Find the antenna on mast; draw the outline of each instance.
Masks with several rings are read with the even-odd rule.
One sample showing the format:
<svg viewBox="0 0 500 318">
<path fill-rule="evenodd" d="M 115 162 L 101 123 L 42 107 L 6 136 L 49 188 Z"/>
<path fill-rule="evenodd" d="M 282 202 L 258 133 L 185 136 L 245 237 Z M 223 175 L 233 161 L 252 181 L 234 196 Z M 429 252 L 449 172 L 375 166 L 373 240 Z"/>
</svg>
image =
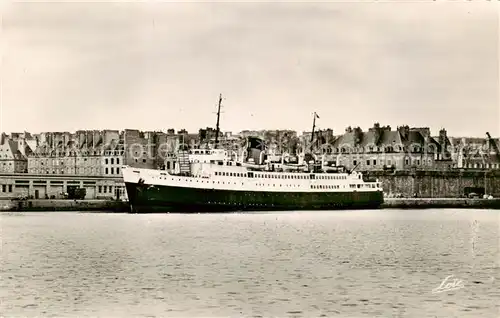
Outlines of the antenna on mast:
<svg viewBox="0 0 500 318">
<path fill-rule="evenodd" d="M 219 125 L 220 117 L 220 112 L 222 100 L 222 94 L 220 94 L 219 98 L 218 107 L 217 116 L 216 129 L 215 144 L 215 148 L 217 148 L 219 140 L 219 135 L 220 129 Z"/>
</svg>

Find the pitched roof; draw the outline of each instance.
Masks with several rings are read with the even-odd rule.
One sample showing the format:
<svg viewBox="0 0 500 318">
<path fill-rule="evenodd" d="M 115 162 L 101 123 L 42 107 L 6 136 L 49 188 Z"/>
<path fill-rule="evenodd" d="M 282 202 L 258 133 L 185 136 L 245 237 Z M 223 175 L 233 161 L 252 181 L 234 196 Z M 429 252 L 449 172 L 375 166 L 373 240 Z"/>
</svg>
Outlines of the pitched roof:
<svg viewBox="0 0 500 318">
<path fill-rule="evenodd" d="M 10 150 L 14 158 L 14 159 L 21 160 L 25 160 L 26 158 L 23 154 L 19 149 L 18 146 L 18 142 L 13 140 L 8 140 L 8 143 L 7 141 Z"/>
<path fill-rule="evenodd" d="M 401 136 L 399 132 L 397 131 L 388 131 L 386 130 L 381 132 L 381 136 L 379 140 L 379 145 L 384 145 L 401 144 L 402 142 Z"/>
</svg>

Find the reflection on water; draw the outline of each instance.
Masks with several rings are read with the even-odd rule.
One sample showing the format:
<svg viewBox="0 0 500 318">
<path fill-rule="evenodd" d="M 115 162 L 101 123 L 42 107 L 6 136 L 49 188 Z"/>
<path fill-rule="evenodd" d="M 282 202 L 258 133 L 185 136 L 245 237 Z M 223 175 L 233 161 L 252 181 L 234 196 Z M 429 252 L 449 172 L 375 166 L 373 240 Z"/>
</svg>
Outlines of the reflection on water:
<svg viewBox="0 0 500 318">
<path fill-rule="evenodd" d="M 392 210 L 372 211 L 300 212 L 253 214 L 208 214 L 186 215 L 166 214 L 144 215 L 74 213 L 0 213 L 2 247 L 1 260 L 0 312 L 6 317 L 235 317 L 334 317 L 498 317 L 500 308 L 499 267 L 499 215 L 498 211 L 452 210 L 398 211 Z M 441 286 L 439 292 L 432 291 Z"/>
</svg>

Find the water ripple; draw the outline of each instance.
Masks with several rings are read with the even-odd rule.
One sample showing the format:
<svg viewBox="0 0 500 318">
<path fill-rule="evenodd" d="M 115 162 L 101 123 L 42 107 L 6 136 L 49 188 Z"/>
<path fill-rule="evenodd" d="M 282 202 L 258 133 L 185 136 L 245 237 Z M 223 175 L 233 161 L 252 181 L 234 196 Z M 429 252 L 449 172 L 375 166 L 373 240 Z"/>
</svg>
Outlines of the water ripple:
<svg viewBox="0 0 500 318">
<path fill-rule="evenodd" d="M 303 212 L 252 214 L 147 215 L 52 213 L 0 214 L 2 246 L 0 264 L 0 311 L 4 317 L 331 317 L 495 317 L 500 307 L 497 303 L 499 297 L 498 246 L 499 238 L 498 215 L 496 211 L 457 211 L 451 215 L 438 210 L 420 211 L 382 211 L 323 212 Z M 458 287 L 453 290 L 432 290 L 447 283 Z"/>
</svg>

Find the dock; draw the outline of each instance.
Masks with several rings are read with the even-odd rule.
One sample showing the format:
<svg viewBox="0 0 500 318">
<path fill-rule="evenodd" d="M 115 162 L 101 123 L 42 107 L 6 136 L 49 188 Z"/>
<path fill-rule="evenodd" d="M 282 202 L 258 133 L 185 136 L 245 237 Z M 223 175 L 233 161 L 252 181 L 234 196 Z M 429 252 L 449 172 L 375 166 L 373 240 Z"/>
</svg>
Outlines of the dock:
<svg viewBox="0 0 500 318">
<path fill-rule="evenodd" d="M 51 200 L 43 199 L 33 200 L 0 200 L 0 211 L 82 211 L 127 213 L 131 210 L 128 201 L 104 200 L 71 200 L 57 199 Z M 447 198 L 385 198 L 381 208 L 384 209 L 428 209 L 432 208 L 441 209 L 445 208 L 466 209 L 500 209 L 500 198 L 488 199 Z"/>
<path fill-rule="evenodd" d="M 384 198 L 384 202 L 381 208 L 392 209 L 418 209 L 441 208 L 471 209 L 500 209 L 500 199 L 496 198 L 492 199 L 479 199 L 457 198 Z"/>
<path fill-rule="evenodd" d="M 107 200 L 103 199 L 85 200 L 57 199 L 32 199 L 28 200 L 0 200 L 0 211 L 72 211 L 117 212 L 129 212 L 130 209 L 128 201 Z"/>
</svg>

